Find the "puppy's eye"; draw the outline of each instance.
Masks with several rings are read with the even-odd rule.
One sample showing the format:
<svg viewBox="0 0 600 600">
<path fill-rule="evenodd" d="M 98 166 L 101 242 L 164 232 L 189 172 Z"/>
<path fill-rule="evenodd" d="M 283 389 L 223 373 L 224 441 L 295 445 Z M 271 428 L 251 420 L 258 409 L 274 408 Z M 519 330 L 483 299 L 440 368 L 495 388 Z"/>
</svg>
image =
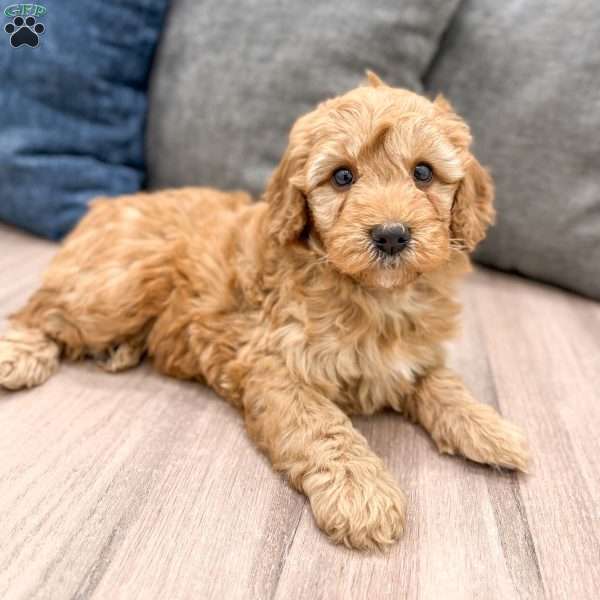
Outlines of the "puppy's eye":
<svg viewBox="0 0 600 600">
<path fill-rule="evenodd" d="M 413 177 L 418 184 L 427 184 L 431 182 L 433 178 L 433 169 L 429 164 L 425 163 L 418 163 L 414 168 L 413 173 Z"/>
<path fill-rule="evenodd" d="M 345 189 L 351 186 L 354 181 L 354 176 L 351 170 L 347 168 L 343 167 L 338 169 L 333 173 L 332 178 L 332 182 L 334 186 L 341 189 Z"/>
</svg>

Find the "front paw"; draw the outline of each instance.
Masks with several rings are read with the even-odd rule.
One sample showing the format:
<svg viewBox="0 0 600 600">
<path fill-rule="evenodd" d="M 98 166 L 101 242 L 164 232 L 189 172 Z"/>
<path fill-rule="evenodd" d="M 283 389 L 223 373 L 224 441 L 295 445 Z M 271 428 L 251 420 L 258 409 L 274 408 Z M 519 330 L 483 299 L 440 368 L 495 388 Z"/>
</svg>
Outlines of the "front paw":
<svg viewBox="0 0 600 600">
<path fill-rule="evenodd" d="M 336 543 L 341 543 L 350 548 L 365 550 L 384 547 L 396 541 L 403 532 L 405 524 L 406 502 L 405 496 L 384 467 L 376 468 L 371 464 L 367 465 L 336 465 L 325 472 L 316 473 L 307 479 L 305 488 L 318 526 Z"/>
<path fill-rule="evenodd" d="M 460 454 L 476 462 L 526 472 L 529 459 L 529 455 L 525 436 L 517 426 L 501 417 L 492 407 L 482 404 L 474 404 L 466 410 L 449 411 L 443 414 L 437 421 L 431 434 L 440 452 L 451 454 Z"/>
</svg>

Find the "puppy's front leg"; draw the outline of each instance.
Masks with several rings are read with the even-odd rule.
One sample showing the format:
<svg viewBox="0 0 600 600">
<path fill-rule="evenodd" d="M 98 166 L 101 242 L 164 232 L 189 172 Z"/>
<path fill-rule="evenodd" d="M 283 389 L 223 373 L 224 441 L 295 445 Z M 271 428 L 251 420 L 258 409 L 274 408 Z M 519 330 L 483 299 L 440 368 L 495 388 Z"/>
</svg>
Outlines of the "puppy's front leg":
<svg viewBox="0 0 600 600">
<path fill-rule="evenodd" d="M 339 408 L 317 391 L 301 383 L 295 383 L 283 368 L 275 372 L 267 369 L 251 377 L 244 396 L 245 419 L 250 435 L 271 459 L 274 468 L 285 473 L 293 485 L 308 496 L 317 524 L 334 542 L 358 549 L 368 549 L 390 544 L 402 534 L 405 521 L 405 497 L 379 458 L 370 450 L 364 437 L 354 429 L 350 420 Z"/>
<path fill-rule="evenodd" d="M 476 402 L 459 377 L 447 368 L 439 368 L 429 374 L 422 379 L 414 396 L 405 403 L 406 413 L 429 432 L 440 452 L 451 454 L 460 454 L 476 462 L 525 471 L 527 467 L 528 455 L 525 438 L 517 426 L 504 419 L 490 406 Z"/>
</svg>

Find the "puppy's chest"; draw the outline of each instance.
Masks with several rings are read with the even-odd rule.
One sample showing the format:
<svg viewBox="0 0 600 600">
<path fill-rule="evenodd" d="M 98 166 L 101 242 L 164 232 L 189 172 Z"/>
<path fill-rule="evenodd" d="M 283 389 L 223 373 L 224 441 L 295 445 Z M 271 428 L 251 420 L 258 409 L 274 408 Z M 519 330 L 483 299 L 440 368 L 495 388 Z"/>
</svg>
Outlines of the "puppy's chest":
<svg viewBox="0 0 600 600">
<path fill-rule="evenodd" d="M 413 387 L 420 376 L 437 362 L 439 351 L 438 347 L 415 339 L 410 336 L 398 337 L 393 340 L 367 336 L 361 340 L 352 341 L 333 334 L 317 342 L 309 341 L 310 346 L 316 345 L 320 359 L 314 363 L 315 377 L 331 375 L 338 386 L 340 391 L 352 395 L 367 393 L 371 396 L 371 401 L 378 403 L 382 400 L 380 396 L 388 396 L 391 389 L 407 390 Z"/>
<path fill-rule="evenodd" d="M 350 311 L 320 319 L 309 318 L 302 322 L 289 323 L 282 331 L 280 340 L 289 368 L 309 384 L 316 385 L 350 412 L 370 413 L 390 404 L 394 398 L 410 393 L 418 378 L 438 362 L 441 354 L 439 344 L 427 338 L 417 325 L 404 315 L 395 313 L 386 318 L 370 322 L 368 315 L 346 319 Z"/>
</svg>

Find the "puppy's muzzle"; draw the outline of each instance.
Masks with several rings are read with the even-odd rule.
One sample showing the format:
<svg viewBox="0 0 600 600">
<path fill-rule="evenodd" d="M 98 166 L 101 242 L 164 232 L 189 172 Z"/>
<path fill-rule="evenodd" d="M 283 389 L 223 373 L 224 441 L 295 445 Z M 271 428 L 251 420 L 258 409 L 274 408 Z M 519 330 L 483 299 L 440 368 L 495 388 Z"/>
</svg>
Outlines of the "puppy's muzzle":
<svg viewBox="0 0 600 600">
<path fill-rule="evenodd" d="M 379 252 L 388 256 L 393 256 L 398 254 L 404 250 L 408 244 L 411 238 L 410 228 L 402 223 L 389 223 L 377 225 L 371 229 L 370 234 L 373 245 Z"/>
</svg>

